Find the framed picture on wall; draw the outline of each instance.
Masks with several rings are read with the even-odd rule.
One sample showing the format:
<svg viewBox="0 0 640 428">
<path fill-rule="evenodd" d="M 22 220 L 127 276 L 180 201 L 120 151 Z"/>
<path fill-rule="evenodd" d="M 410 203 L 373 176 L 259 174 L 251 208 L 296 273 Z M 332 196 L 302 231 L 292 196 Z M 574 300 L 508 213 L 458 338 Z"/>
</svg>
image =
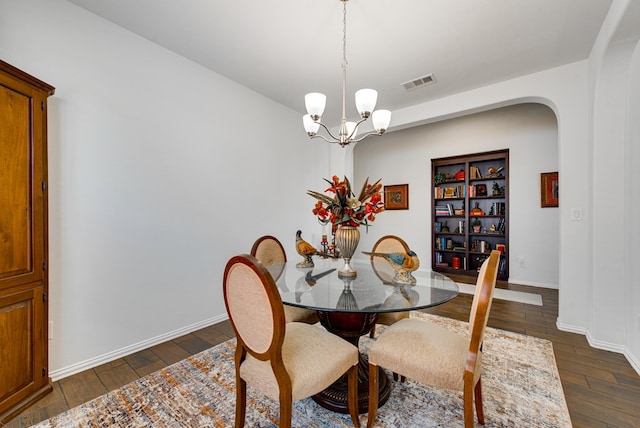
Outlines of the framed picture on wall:
<svg viewBox="0 0 640 428">
<path fill-rule="evenodd" d="M 558 207 L 558 171 L 555 172 L 541 173 L 541 207 Z"/>
<path fill-rule="evenodd" d="M 399 185 L 392 185 L 384 186 L 384 206 L 385 210 L 405 210 L 409 208 L 408 193 L 408 184 L 401 184 Z"/>
</svg>

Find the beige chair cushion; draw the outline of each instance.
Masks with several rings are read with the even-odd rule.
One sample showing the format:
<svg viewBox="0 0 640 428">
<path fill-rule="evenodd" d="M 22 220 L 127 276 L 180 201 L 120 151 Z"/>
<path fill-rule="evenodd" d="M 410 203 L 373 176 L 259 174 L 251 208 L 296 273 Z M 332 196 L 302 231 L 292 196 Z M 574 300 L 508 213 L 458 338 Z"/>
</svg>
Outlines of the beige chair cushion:
<svg viewBox="0 0 640 428">
<path fill-rule="evenodd" d="M 386 325 L 391 325 L 398 321 L 402 319 L 409 318 L 409 311 L 402 311 L 404 312 L 381 313 L 378 316 L 376 323 Z"/>
<path fill-rule="evenodd" d="M 463 390 L 463 375 L 469 348 L 469 339 L 448 329 L 426 321 L 411 318 L 399 321 L 388 328 L 371 347 L 369 353 L 369 362 L 388 369 L 396 373 L 424 384 L 446 389 Z M 477 370 L 474 382 L 479 378 L 481 370 Z M 480 368 L 482 355 L 480 353 L 478 364 Z"/>
<path fill-rule="evenodd" d="M 296 307 L 288 305 L 284 305 L 285 319 L 287 323 L 292 322 L 301 322 L 311 324 L 318 322 L 317 312 L 314 310 Z"/>
<path fill-rule="evenodd" d="M 311 396 L 325 389 L 329 386 L 352 366 L 358 363 L 359 353 L 355 346 L 317 326 L 294 322 L 287 324 L 282 351 L 283 361 L 292 383 L 292 397 L 294 401 Z M 269 361 L 260 361 L 248 355 L 246 359 L 242 364 L 240 370 L 241 377 L 251 386 L 263 394 L 277 401 L 279 400 L 279 390 L 277 382 Z"/>
</svg>

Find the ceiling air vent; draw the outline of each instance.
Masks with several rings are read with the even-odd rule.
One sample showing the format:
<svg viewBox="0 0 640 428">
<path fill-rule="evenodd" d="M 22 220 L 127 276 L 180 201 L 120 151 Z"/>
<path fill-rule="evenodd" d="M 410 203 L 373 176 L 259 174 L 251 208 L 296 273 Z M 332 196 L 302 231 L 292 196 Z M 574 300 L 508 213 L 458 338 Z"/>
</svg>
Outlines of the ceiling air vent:
<svg viewBox="0 0 640 428">
<path fill-rule="evenodd" d="M 406 91 L 410 91 L 418 88 L 435 82 L 436 80 L 432 72 L 426 75 L 413 79 L 403 83 L 402 84 Z"/>
</svg>

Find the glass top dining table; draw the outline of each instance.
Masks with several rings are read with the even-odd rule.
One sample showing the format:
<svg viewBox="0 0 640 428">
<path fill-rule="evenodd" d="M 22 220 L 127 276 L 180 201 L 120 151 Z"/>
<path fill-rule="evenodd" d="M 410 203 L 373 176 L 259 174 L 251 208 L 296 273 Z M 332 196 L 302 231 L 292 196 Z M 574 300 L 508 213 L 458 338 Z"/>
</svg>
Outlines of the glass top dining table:
<svg viewBox="0 0 640 428">
<path fill-rule="evenodd" d="M 394 284 L 390 274 L 375 268 L 369 260 L 364 261 L 352 260 L 351 265 L 358 274 L 354 277 L 341 277 L 338 272 L 344 265 L 344 260 L 316 257 L 313 268 L 298 268 L 295 261 L 267 266 L 281 294 L 283 304 L 317 311 L 320 322 L 328 331 L 359 347 L 360 338 L 370 332 L 375 325 L 379 314 L 389 312 L 402 312 L 427 308 L 442 304 L 454 298 L 459 292 L 457 284 L 448 277 L 432 271 L 414 272 L 416 284 Z M 346 377 L 344 377 L 312 398 L 319 404 L 326 408 L 337 412 L 348 413 L 348 403 Z M 361 351 L 360 356 L 358 382 L 358 404 L 359 412 L 364 413 L 368 408 L 368 363 L 366 355 Z M 387 401 L 391 390 L 389 381 L 383 370 L 379 370 L 379 396 L 378 407 Z"/>
<path fill-rule="evenodd" d="M 339 277 L 338 272 L 344 263 L 341 259 L 317 258 L 314 268 L 297 268 L 295 262 L 271 265 L 267 267 L 279 288 L 283 303 L 287 305 L 328 312 L 369 313 L 395 312 L 422 309 L 442 304 L 454 298 L 459 292 L 457 284 L 448 277 L 434 271 L 413 272 L 417 284 L 392 284 L 391 277 L 382 272 L 376 271 L 369 261 L 352 261 L 351 264 L 358 274 L 354 277 Z"/>
</svg>

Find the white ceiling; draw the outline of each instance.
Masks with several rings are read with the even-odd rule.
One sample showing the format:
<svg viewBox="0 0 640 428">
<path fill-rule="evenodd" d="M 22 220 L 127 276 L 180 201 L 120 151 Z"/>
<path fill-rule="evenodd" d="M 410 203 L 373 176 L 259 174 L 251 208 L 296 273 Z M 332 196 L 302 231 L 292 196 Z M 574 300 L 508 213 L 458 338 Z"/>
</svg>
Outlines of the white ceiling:
<svg viewBox="0 0 640 428">
<path fill-rule="evenodd" d="M 379 90 L 378 107 L 393 110 L 556 66 L 587 58 L 613 0 L 350 0 L 347 4 L 347 28 L 348 86 L 347 117 L 355 119 L 356 114 L 352 95 L 358 88 L 369 87 Z M 264 0 L 244 1 L 222 0 L 67 0 L 291 108 L 304 113 L 304 93 L 322 91 L 328 96 L 325 122 L 337 124 L 341 108 L 342 4 L 339 0 Z M 438 82 L 409 92 L 403 88 L 402 83 L 432 72 Z"/>
</svg>

